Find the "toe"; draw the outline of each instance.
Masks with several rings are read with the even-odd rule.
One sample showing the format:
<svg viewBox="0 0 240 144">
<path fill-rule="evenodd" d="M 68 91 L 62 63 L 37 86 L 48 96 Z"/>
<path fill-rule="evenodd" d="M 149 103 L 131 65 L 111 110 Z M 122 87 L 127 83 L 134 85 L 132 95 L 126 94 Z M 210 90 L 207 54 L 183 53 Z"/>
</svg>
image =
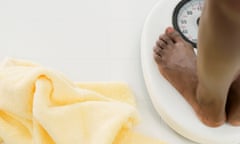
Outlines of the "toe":
<svg viewBox="0 0 240 144">
<path fill-rule="evenodd" d="M 162 57 L 163 55 L 163 49 L 157 46 L 155 46 L 154 49 L 154 53 L 159 56 Z"/>
<path fill-rule="evenodd" d="M 161 64 L 162 62 L 162 57 L 159 55 L 155 53 L 154 54 L 154 58 L 157 64 Z"/>
<path fill-rule="evenodd" d="M 156 43 L 157 46 L 163 49 L 167 47 L 167 45 L 164 41 L 160 39 L 160 41 L 159 39 Z"/>
<path fill-rule="evenodd" d="M 165 34 L 161 36 L 160 37 L 159 39 L 163 41 L 168 45 L 172 45 L 174 43 L 173 40 L 167 35 Z"/>
<path fill-rule="evenodd" d="M 182 36 L 178 33 L 180 32 L 178 32 L 171 27 L 170 27 L 168 28 L 167 28 L 165 33 L 166 33 L 167 36 L 175 42 L 179 42 L 183 41 Z"/>
</svg>

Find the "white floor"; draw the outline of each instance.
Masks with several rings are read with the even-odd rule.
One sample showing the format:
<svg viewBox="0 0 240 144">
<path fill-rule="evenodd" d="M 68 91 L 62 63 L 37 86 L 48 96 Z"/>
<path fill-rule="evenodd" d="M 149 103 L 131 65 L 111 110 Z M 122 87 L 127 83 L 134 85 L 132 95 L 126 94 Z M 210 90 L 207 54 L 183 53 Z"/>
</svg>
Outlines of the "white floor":
<svg viewBox="0 0 240 144">
<path fill-rule="evenodd" d="M 154 109 L 152 105 L 144 83 L 140 60 L 140 41 L 141 33 L 145 19 L 151 9 L 159 0 L 41 0 L 37 1 L 33 0 L 0 0 L 0 60 L 7 56 L 32 60 L 45 66 L 53 68 L 64 73 L 70 79 L 76 81 L 125 81 L 129 84 L 136 96 L 139 111 L 142 119 L 141 124 L 136 128 L 144 133 L 161 139 L 171 144 L 193 144 L 175 133 L 163 122 Z"/>
</svg>

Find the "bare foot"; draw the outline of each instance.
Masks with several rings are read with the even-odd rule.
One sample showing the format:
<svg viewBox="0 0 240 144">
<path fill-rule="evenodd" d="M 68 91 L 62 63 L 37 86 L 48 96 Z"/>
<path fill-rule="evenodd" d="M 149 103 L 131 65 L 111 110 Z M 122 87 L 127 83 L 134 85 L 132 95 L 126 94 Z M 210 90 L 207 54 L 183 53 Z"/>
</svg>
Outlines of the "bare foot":
<svg viewBox="0 0 240 144">
<path fill-rule="evenodd" d="M 185 99 L 192 107 L 201 121 L 205 124 L 209 126 L 214 127 L 221 125 L 225 122 L 225 118 L 220 122 L 216 122 L 209 119 L 215 116 L 209 116 L 209 113 L 205 113 L 201 108 L 198 102 L 196 94 L 197 93 L 198 81 L 196 69 L 196 56 L 194 52 L 193 48 L 190 44 L 183 40 L 179 33 L 172 28 L 167 28 L 165 33 L 158 40 L 154 49 L 154 56 L 155 60 L 158 65 L 159 70 L 164 77 L 178 90 Z"/>
<path fill-rule="evenodd" d="M 196 92 L 197 86 L 196 65 L 196 56 L 194 52 L 193 47 L 188 43 L 183 40 L 179 33 L 172 28 L 167 28 L 165 34 L 164 34 L 160 36 L 158 42 L 157 40 L 156 45 L 154 49 L 154 57 L 160 71 L 163 76 L 177 89 L 194 109 L 196 111 L 198 111 L 198 107 L 196 101 Z"/>
<path fill-rule="evenodd" d="M 234 126 L 240 126 L 240 75 L 232 84 L 230 89 L 229 92 L 227 102 L 226 108 L 227 118 L 228 123 L 229 123 Z"/>
</svg>

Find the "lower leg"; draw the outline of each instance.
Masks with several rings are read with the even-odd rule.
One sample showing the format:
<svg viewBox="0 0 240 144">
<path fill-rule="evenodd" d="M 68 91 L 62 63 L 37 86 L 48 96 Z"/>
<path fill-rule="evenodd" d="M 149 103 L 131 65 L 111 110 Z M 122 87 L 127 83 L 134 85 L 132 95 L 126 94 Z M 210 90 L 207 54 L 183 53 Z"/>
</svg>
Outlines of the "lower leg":
<svg viewBox="0 0 240 144">
<path fill-rule="evenodd" d="M 229 17 L 227 15 L 224 10 L 221 6 L 225 3 L 225 1 L 207 0 L 205 2 L 205 6 L 201 18 L 199 30 L 198 45 L 197 70 L 198 78 L 199 80 L 197 94 L 197 98 L 199 106 L 203 115 L 207 116 L 202 120 L 209 125 L 216 126 L 223 124 L 225 120 L 225 106 L 228 92 L 229 88 L 237 73 L 238 67 L 237 63 L 240 55 L 239 43 L 238 36 L 240 36 L 239 25 Z"/>
</svg>

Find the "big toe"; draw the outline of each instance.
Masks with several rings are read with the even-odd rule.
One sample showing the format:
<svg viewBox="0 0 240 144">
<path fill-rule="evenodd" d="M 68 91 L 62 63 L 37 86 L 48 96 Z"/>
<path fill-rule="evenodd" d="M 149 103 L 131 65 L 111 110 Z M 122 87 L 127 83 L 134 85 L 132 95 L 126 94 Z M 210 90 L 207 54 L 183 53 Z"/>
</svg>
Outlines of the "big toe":
<svg viewBox="0 0 240 144">
<path fill-rule="evenodd" d="M 166 29 L 165 34 L 175 42 L 182 42 L 183 40 L 183 39 L 179 32 L 177 32 L 174 28 L 170 27 Z"/>
</svg>

